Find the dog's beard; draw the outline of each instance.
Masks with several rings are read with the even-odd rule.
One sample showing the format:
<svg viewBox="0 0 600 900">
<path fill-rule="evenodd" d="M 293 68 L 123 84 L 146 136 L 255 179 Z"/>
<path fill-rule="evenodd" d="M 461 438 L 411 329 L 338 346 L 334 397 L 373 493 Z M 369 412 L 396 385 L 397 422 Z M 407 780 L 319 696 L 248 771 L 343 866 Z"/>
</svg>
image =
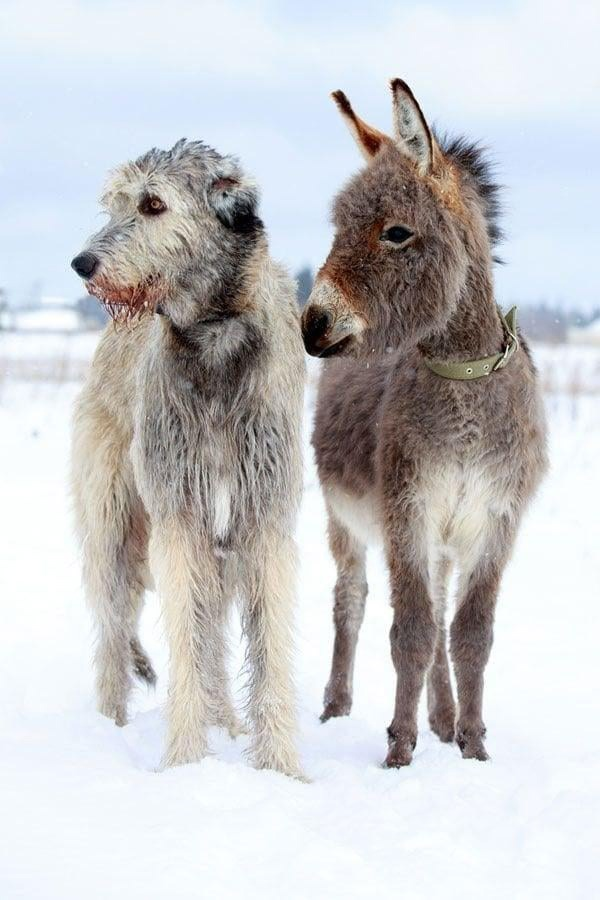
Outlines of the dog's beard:
<svg viewBox="0 0 600 900">
<path fill-rule="evenodd" d="M 162 295 L 159 277 L 151 276 L 142 282 L 131 286 L 116 286 L 102 277 L 86 283 L 87 291 L 100 301 L 114 322 L 120 325 L 129 325 L 155 312 L 158 303 Z"/>
</svg>

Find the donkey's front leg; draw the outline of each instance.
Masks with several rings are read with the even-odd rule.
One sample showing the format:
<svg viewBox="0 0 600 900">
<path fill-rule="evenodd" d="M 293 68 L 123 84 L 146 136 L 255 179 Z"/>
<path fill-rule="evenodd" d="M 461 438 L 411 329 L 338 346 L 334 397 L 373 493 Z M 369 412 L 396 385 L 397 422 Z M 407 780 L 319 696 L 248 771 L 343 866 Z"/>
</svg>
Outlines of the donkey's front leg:
<svg viewBox="0 0 600 900">
<path fill-rule="evenodd" d="M 352 705 L 354 665 L 359 632 L 364 616 L 367 591 L 365 550 L 335 518 L 329 511 L 328 535 L 330 547 L 337 566 L 337 577 L 334 593 L 334 619 L 335 635 L 331 673 L 324 693 L 324 710 L 320 718 L 323 723 L 333 717 L 349 715 Z"/>
<path fill-rule="evenodd" d="M 151 557 L 163 606 L 170 653 L 167 743 L 162 765 L 173 766 L 200 760 L 207 753 L 207 728 L 217 715 L 213 690 L 214 674 L 214 646 L 222 637 L 215 631 L 221 626 L 222 616 L 220 610 L 222 595 L 217 561 L 208 543 L 187 522 L 170 520 L 153 529 L 151 543 Z"/>
<path fill-rule="evenodd" d="M 394 717 L 388 731 L 389 748 L 385 763 L 389 767 L 398 767 L 410 764 L 417 737 L 417 709 L 427 670 L 431 663 L 436 635 L 436 626 L 426 576 L 420 573 L 411 559 L 392 552 L 390 562 L 390 571 L 394 619 L 390 634 L 392 657 L 397 674 L 397 685 Z"/>
<path fill-rule="evenodd" d="M 244 567 L 246 606 L 244 613 L 244 628 L 248 641 L 247 659 L 250 676 L 249 712 L 252 725 L 251 755 L 256 767 L 273 769 L 294 777 L 303 778 L 295 747 L 295 701 L 291 671 L 292 627 L 296 550 L 292 539 L 276 533 L 263 535 L 246 548 Z"/>
<path fill-rule="evenodd" d="M 456 738 L 464 758 L 485 760 L 489 758 L 484 745 L 485 728 L 482 717 L 482 708 L 484 672 L 492 647 L 494 613 L 501 574 L 501 569 L 496 562 L 488 563 L 489 553 L 467 578 L 463 594 L 458 599 L 458 606 L 450 631 L 450 649 L 456 676 L 459 710 L 457 722 Z"/>
<path fill-rule="evenodd" d="M 432 594 L 434 606 L 434 617 L 436 621 L 436 636 L 433 660 L 427 675 L 427 697 L 430 727 L 443 742 L 453 742 L 455 733 L 455 707 L 451 684 L 446 641 L 445 612 L 447 589 L 451 566 L 450 561 L 447 557 L 442 557 L 436 564 L 432 581 Z"/>
</svg>

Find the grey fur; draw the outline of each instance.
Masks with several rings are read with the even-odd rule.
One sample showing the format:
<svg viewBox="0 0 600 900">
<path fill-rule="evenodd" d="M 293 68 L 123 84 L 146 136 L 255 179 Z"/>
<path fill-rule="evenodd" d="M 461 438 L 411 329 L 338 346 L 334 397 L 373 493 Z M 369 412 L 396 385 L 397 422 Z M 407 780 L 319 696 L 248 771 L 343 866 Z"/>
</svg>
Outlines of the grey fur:
<svg viewBox="0 0 600 900">
<path fill-rule="evenodd" d="M 84 248 L 99 261 L 87 287 L 107 304 L 118 322 L 133 322 L 132 327 L 107 326 L 74 413 L 72 482 L 87 598 L 95 615 L 98 636 L 96 663 L 99 708 L 119 724 L 125 723 L 132 673 L 151 683 L 155 675 L 135 633 L 144 590 L 154 576 L 162 602 L 170 649 L 167 766 L 199 760 L 207 751 L 206 728 L 215 721 L 235 735 L 241 730 L 228 692 L 225 629 L 232 598 L 239 595 L 248 647 L 249 699 L 254 764 L 300 776 L 294 741 L 295 717 L 290 658 L 295 554 L 293 535 L 302 482 L 301 431 L 304 362 L 292 281 L 270 258 L 265 232 L 257 213 L 258 191 L 237 162 L 200 144 L 181 141 L 170 151 L 153 150 L 114 172 L 102 199 L 111 219 Z"/>
</svg>

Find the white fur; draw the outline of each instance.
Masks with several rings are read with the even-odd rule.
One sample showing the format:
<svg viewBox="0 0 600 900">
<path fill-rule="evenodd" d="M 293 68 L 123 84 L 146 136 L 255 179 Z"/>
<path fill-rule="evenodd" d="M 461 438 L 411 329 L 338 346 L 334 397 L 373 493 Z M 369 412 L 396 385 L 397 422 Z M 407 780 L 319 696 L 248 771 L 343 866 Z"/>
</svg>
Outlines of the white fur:
<svg viewBox="0 0 600 900">
<path fill-rule="evenodd" d="M 419 543 L 426 548 L 426 556 L 419 562 L 426 568 L 432 585 L 439 560 L 447 556 L 464 572 L 471 572 L 494 531 L 493 525 L 498 516 L 510 512 L 510 504 L 499 501 L 500 494 L 490 471 L 479 464 L 450 464 L 440 469 L 432 468 L 422 474 L 418 492 L 419 500 L 417 526 L 423 528 L 423 540 Z M 383 536 L 378 498 L 374 491 L 360 496 L 330 484 L 326 492 L 327 501 L 335 517 L 361 545 L 381 544 Z"/>
<path fill-rule="evenodd" d="M 433 468 L 423 473 L 419 490 L 420 504 L 420 518 L 424 528 L 429 567 L 433 566 L 440 556 L 447 556 L 455 562 L 464 573 L 472 571 L 494 532 L 493 523 L 499 516 L 510 511 L 509 503 L 503 504 L 499 499 L 502 495 L 489 470 L 479 464 L 467 461 L 463 464 L 453 463 L 441 468 Z"/>
<path fill-rule="evenodd" d="M 335 516 L 348 530 L 360 544 L 373 544 L 380 543 L 382 539 L 382 533 L 378 514 L 377 499 L 374 493 L 368 493 L 361 497 L 337 487 L 332 486 L 327 488 L 327 500 Z"/>
<path fill-rule="evenodd" d="M 214 536 L 222 540 L 226 537 L 229 527 L 231 512 L 231 493 L 230 486 L 226 478 L 219 476 L 215 480 L 215 484 L 213 490 L 213 522 Z"/>
</svg>

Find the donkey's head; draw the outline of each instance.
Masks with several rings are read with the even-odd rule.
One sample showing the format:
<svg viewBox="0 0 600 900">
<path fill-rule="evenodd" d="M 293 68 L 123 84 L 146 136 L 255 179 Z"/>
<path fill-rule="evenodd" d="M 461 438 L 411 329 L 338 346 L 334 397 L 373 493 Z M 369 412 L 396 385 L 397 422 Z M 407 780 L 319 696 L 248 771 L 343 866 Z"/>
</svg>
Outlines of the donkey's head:
<svg viewBox="0 0 600 900">
<path fill-rule="evenodd" d="M 387 136 L 359 119 L 342 91 L 332 94 L 368 165 L 339 193 L 333 204 L 334 241 L 327 260 L 319 272 L 302 318 L 304 340 L 308 352 L 316 356 L 370 352 L 415 343 L 443 329 L 457 306 L 473 262 L 489 271 L 491 263 L 490 240 L 497 236 L 494 220 L 497 205 L 492 184 L 477 182 L 477 166 L 483 167 L 476 148 L 455 142 L 444 150 L 436 141 L 410 88 L 399 78 L 391 82 L 393 99 L 394 137 Z"/>
</svg>

